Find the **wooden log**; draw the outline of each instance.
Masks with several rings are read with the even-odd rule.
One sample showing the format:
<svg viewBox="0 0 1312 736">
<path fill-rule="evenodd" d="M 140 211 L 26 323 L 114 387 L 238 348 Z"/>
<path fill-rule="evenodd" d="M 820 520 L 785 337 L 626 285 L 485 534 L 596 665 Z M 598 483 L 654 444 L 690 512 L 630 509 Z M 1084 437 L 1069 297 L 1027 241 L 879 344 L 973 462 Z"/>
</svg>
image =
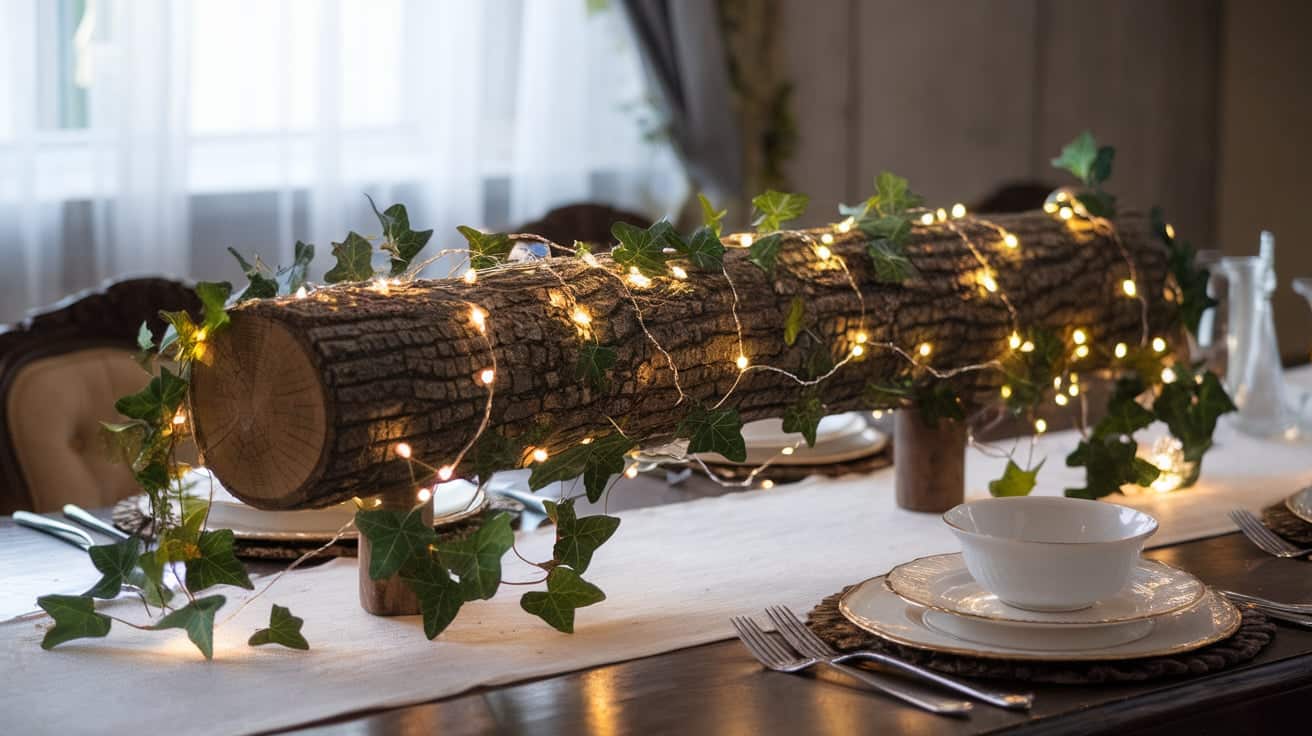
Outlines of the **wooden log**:
<svg viewBox="0 0 1312 736">
<path fill-rule="evenodd" d="M 271 509 L 315 507 L 415 486 L 410 467 L 393 453 L 400 440 L 433 467 L 449 464 L 477 432 L 488 395 L 479 373 L 495 364 L 495 393 L 487 429 L 511 436 L 546 426 L 539 447 L 553 453 L 618 426 L 638 438 L 669 438 L 694 403 L 713 403 L 733 388 L 726 406 L 738 408 L 744 421 L 781 415 L 804 390 L 791 379 L 774 371 L 750 370 L 740 377 L 736 357 L 799 372 L 807 351 L 782 339 L 786 314 L 795 296 L 803 300 L 808 326 L 840 357 L 850 351 L 859 331 L 869 334 L 865 354 L 824 380 L 821 394 L 830 413 L 861 407 L 866 382 L 888 380 L 908 365 L 905 357 L 880 345 L 933 348 L 926 362 L 943 370 L 1002 357 L 1013 328 L 1049 328 L 1069 341 L 1072 328 L 1082 327 L 1097 350 L 1080 368 L 1097 369 L 1115 342 L 1138 343 L 1145 315 L 1154 334 L 1165 329 L 1174 311 L 1165 305 L 1166 253 L 1142 215 L 1125 216 L 1116 222 L 1121 242 L 1132 258 L 1146 309 L 1121 291 L 1130 270 L 1116 241 L 1078 221 L 1064 222 L 1036 211 L 982 222 L 970 218 L 913 230 L 905 249 L 920 276 L 894 285 L 877 282 L 861 232 L 809 231 L 788 234 L 772 277 L 749 261 L 746 249 L 730 247 L 724 257 L 725 274 L 692 272 L 687 280 L 660 277 L 647 289 L 627 285 L 608 256 L 598 256 L 599 268 L 570 257 L 483 272 L 475 285 L 451 279 L 392 286 L 386 294 L 364 284 L 315 290 L 308 298 L 252 301 L 233 309 L 231 327 L 212 338 L 207 364 L 195 366 L 191 391 L 196 435 L 206 462 L 231 492 L 254 506 Z M 617 359 L 600 391 L 576 374 L 582 346 L 595 343 L 615 348 Z M 994 399 L 1002 377 L 990 370 L 962 373 L 951 380 L 962 396 Z M 813 249 L 822 233 L 835 234 L 830 250 L 847 264 L 852 281 L 836 259 L 821 262 Z M 964 238 L 973 241 L 1000 289 L 994 294 L 981 285 L 982 266 Z M 471 304 L 487 311 L 485 336 L 471 320 Z M 999 226 L 1020 239 L 1017 249 L 1003 244 Z M 586 327 L 571 319 L 579 306 L 592 318 Z M 473 474 L 468 460 L 455 469 L 456 478 Z M 1017 310 L 1014 323 L 1001 294 Z"/>
<path fill-rule="evenodd" d="M 967 423 L 962 420 L 941 419 L 933 424 L 927 423 L 919 410 L 908 408 L 896 412 L 893 444 L 896 498 L 899 507 L 913 511 L 942 513 L 964 501 L 965 455 L 967 441 Z"/>
</svg>

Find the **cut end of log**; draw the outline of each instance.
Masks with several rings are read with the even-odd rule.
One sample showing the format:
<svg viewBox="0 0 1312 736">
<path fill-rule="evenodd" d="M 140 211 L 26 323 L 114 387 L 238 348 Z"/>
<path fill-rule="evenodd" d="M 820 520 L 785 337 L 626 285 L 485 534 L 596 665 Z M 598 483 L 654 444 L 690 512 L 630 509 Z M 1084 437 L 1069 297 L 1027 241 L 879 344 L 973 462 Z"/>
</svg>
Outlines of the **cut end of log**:
<svg viewBox="0 0 1312 736">
<path fill-rule="evenodd" d="M 326 445 L 328 414 L 321 374 L 306 346 L 284 324 L 233 313 L 231 326 L 211 339 L 207 360 L 193 366 L 192 389 L 193 416 L 198 445 L 204 449 L 204 460 L 233 494 L 257 508 L 276 510 L 312 506 L 302 490 L 321 463 Z"/>
</svg>

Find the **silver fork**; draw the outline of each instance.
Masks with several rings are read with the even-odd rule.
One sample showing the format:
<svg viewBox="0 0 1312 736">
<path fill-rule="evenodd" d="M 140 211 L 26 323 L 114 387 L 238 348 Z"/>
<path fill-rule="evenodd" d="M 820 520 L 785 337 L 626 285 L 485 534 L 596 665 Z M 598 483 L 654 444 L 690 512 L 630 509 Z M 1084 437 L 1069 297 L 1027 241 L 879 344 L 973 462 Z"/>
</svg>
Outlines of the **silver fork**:
<svg viewBox="0 0 1312 736">
<path fill-rule="evenodd" d="M 1236 509 L 1230 512 L 1229 517 L 1239 528 L 1242 533 L 1252 542 L 1261 549 L 1271 555 L 1283 558 L 1294 558 L 1306 556 L 1312 554 L 1312 548 L 1299 548 L 1280 537 L 1270 530 L 1252 513 L 1243 509 Z"/>
<path fill-rule="evenodd" d="M 768 669 L 780 672 L 795 673 L 819 664 L 825 664 L 859 681 L 873 689 L 896 698 L 926 711 L 942 715 L 965 716 L 973 707 L 973 703 L 927 694 L 914 693 L 871 673 L 841 664 L 811 657 L 801 657 L 780 642 L 769 637 L 750 617 L 733 617 L 731 621 L 741 640 L 755 659 Z"/>
<path fill-rule="evenodd" d="M 867 651 L 844 653 L 837 651 L 813 632 L 786 606 L 767 607 L 766 612 L 783 638 L 803 655 L 835 663 L 857 660 L 878 662 L 908 674 L 1001 708 L 1017 710 L 1028 710 L 1033 704 L 1034 694 L 1010 694 L 982 689 L 879 652 Z"/>
</svg>

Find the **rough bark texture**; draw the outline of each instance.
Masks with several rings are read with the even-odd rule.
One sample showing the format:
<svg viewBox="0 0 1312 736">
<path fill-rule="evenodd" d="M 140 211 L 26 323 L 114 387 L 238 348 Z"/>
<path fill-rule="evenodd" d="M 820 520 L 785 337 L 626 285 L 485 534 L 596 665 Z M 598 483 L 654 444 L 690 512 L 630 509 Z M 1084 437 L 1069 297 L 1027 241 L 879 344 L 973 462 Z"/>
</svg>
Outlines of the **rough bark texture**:
<svg viewBox="0 0 1312 736">
<path fill-rule="evenodd" d="M 688 281 L 660 278 L 650 289 L 632 289 L 647 329 L 677 365 L 683 401 L 666 357 L 644 333 L 626 288 L 606 256 L 598 257 L 607 270 L 567 258 L 482 273 L 474 286 L 455 280 L 415 282 L 382 294 L 364 286 L 341 286 L 314 292 L 309 298 L 249 302 L 233 311 L 231 328 L 214 338 L 211 365 L 196 367 L 192 392 L 197 436 L 210 467 L 235 495 L 263 509 L 311 507 L 413 486 L 409 467 L 392 452 L 398 440 L 412 444 L 415 456 L 436 467 L 450 462 L 477 430 L 488 394 L 476 376 L 494 362 L 486 341 L 470 320 L 470 303 L 483 307 L 497 372 L 489 430 L 513 436 L 543 424 L 551 431 L 538 445 L 553 453 L 612 430 L 610 419 L 636 437 L 669 437 L 694 403 L 716 403 L 738 378 L 734 298 L 722 274 L 691 271 Z M 988 361 L 1004 354 L 1014 324 L 1000 296 L 979 286 L 980 264 L 954 228 L 969 236 L 988 261 L 1022 328 L 1046 327 L 1069 339 L 1071 328 L 1082 327 L 1098 350 L 1081 366 L 1092 371 L 1118 340 L 1134 344 L 1140 339 L 1141 305 L 1120 290 L 1130 272 L 1114 240 L 1037 212 L 990 219 L 1019 238 L 1020 248 L 1007 249 L 995 228 L 970 219 L 915 229 L 906 250 L 921 276 L 896 286 L 877 283 L 859 231 L 837 236 L 830 249 L 845 260 L 865 299 L 865 314 L 841 267 L 820 262 L 803 238 L 817 242 L 822 230 L 788 236 L 773 278 L 748 261 L 745 249 L 730 248 L 723 259 L 738 293 L 744 352 L 752 362 L 798 371 L 806 351 L 783 340 L 786 313 L 794 296 L 804 298 L 807 324 L 841 357 L 861 328 L 869 335 L 869 350 L 821 384 L 829 413 L 859 407 L 866 382 L 886 380 L 906 366 L 906 359 L 876 344 L 890 341 L 909 351 L 923 341 L 934 346 L 928 362 L 941 369 Z M 1164 301 L 1167 255 L 1142 215 L 1118 219 L 1117 229 L 1138 270 L 1137 281 L 1154 334 L 1167 326 L 1173 312 Z M 803 391 L 788 377 L 769 371 L 748 371 L 725 406 L 739 408 L 744 421 L 780 415 Z M 607 390 L 597 391 L 576 374 L 581 346 L 593 339 L 618 351 Z M 996 396 L 999 373 L 981 370 L 951 379 L 964 396 Z M 571 319 L 575 302 L 591 313 L 590 338 Z M 455 475 L 472 473 L 467 459 Z"/>
</svg>

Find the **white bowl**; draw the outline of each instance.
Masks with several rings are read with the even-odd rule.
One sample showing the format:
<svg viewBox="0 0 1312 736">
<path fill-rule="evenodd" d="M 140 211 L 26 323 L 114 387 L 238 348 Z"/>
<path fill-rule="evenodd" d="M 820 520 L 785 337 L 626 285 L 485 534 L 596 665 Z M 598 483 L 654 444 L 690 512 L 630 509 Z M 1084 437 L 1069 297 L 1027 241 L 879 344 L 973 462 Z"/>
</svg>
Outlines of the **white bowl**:
<svg viewBox="0 0 1312 736">
<path fill-rule="evenodd" d="M 956 506 L 942 517 L 960 540 L 967 569 L 978 582 L 1009 605 L 1033 611 L 1068 611 L 1083 609 L 1122 590 L 1128 583 L 1145 541 L 1159 526 L 1153 517 L 1138 510 L 1104 502 L 1058 497 L 1028 497 L 990 498 Z"/>
</svg>

